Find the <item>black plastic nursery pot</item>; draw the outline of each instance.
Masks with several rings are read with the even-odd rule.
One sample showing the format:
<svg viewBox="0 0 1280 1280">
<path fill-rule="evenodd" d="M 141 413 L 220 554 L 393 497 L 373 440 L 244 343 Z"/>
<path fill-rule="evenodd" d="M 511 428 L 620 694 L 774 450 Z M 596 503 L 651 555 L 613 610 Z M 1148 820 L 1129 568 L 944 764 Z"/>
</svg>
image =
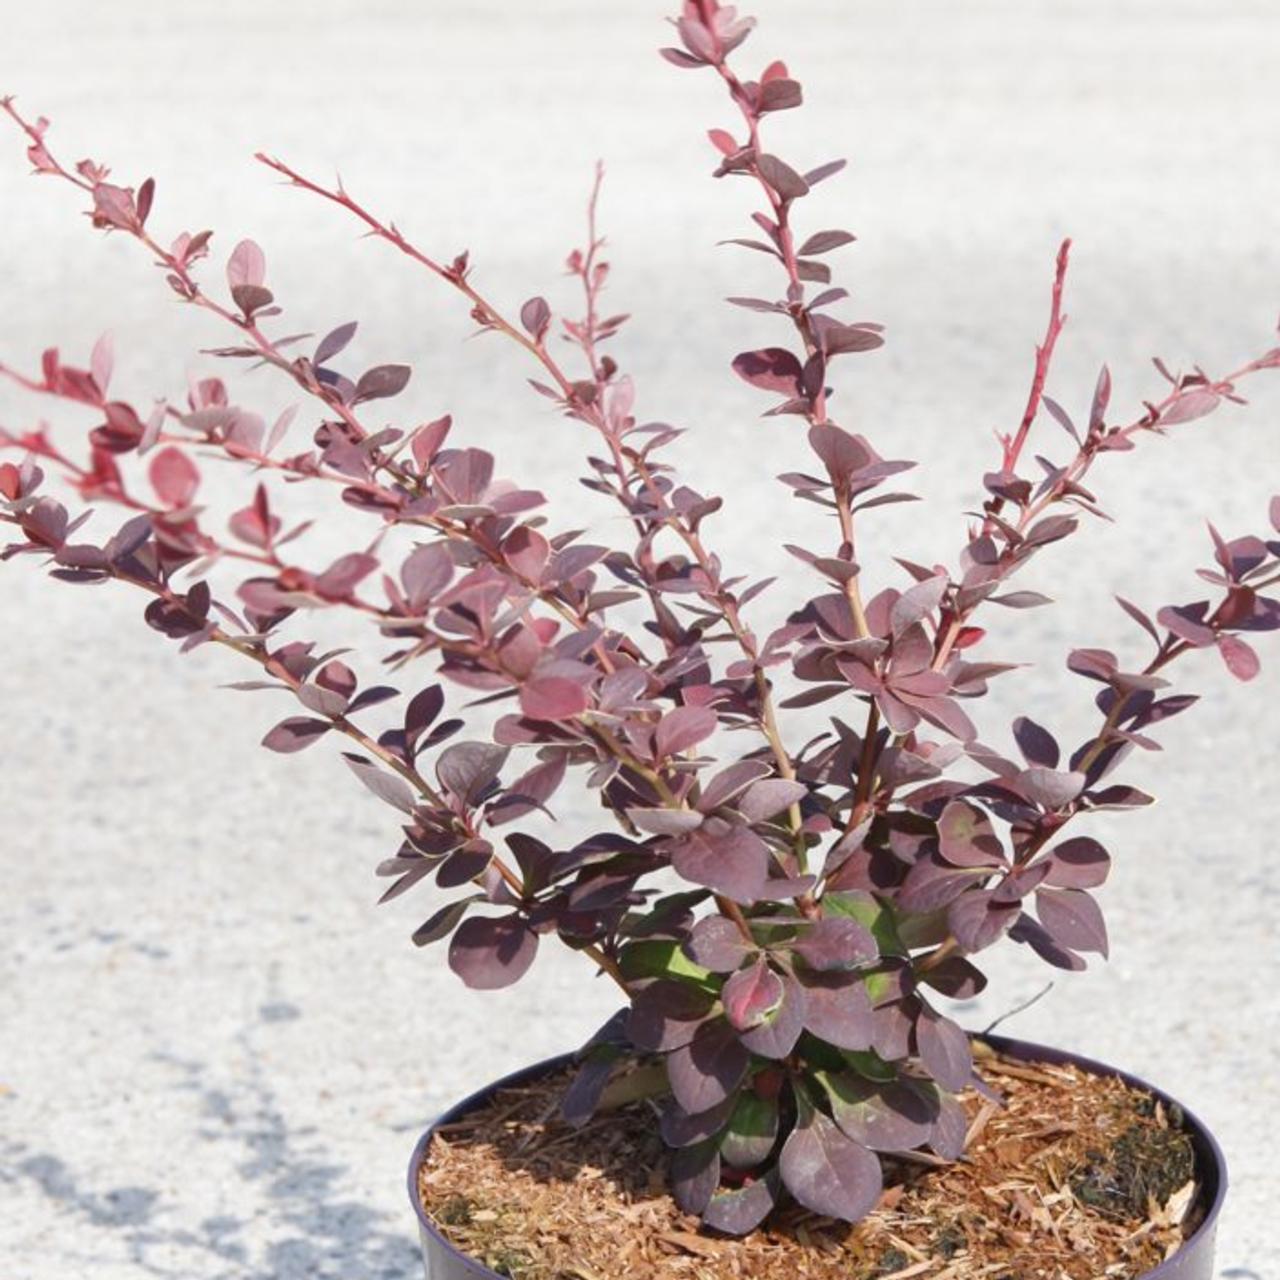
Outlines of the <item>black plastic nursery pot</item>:
<svg viewBox="0 0 1280 1280">
<path fill-rule="evenodd" d="M 1225 1158 L 1214 1136 L 1196 1116 L 1162 1090 L 1133 1075 L 1073 1053 L 994 1035 L 980 1037 L 998 1052 L 1022 1061 L 1072 1065 L 1096 1075 L 1114 1076 L 1180 1110 L 1196 1153 L 1199 1199 L 1205 1213 L 1200 1225 L 1174 1256 L 1143 1275 L 1142 1280 L 1213 1280 L 1216 1229 L 1228 1184 Z M 563 1055 L 523 1069 L 490 1084 L 444 1112 L 419 1140 L 410 1159 L 408 1178 L 409 1198 L 417 1217 L 427 1280 L 504 1280 L 500 1275 L 455 1248 L 442 1236 L 423 1209 L 418 1191 L 419 1173 L 438 1128 L 453 1123 L 489 1102 L 498 1091 L 523 1085 L 571 1064 L 574 1055 Z"/>
</svg>

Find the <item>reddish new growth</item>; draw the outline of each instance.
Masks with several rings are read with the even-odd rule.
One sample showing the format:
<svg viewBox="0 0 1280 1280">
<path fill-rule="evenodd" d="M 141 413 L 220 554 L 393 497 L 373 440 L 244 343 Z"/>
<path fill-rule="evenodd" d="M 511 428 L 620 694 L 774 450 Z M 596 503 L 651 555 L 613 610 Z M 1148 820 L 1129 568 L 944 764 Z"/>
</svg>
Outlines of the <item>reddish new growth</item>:
<svg viewBox="0 0 1280 1280">
<path fill-rule="evenodd" d="M 1115 776 L 1129 754 L 1195 699 L 1167 691 L 1166 669 L 1189 649 L 1216 648 L 1232 675 L 1249 680 L 1259 664 L 1247 636 L 1280 626 L 1280 540 L 1214 535 L 1207 597 L 1148 613 L 1120 601 L 1151 644 L 1147 662 L 1127 670 L 1108 649 L 1076 648 L 1067 665 L 1096 686 L 1097 731 L 1065 753 L 1047 727 L 1017 718 L 1011 755 L 982 743 L 967 710 L 1011 664 L 991 655 L 980 613 L 1047 603 L 1009 580 L 1098 509 L 1089 474 L 1100 460 L 1236 402 L 1245 377 L 1280 364 L 1278 348 L 1222 377 L 1158 369 L 1168 385 L 1130 417 L 1113 412 L 1105 369 L 1080 424 L 1044 393 L 1063 317 L 1064 243 L 1025 410 L 982 482 L 987 497 L 952 569 L 904 562 L 900 586 L 867 589 L 854 540 L 873 508 L 911 497 L 884 486 L 913 464 L 886 458 L 831 417 L 830 382 L 840 362 L 883 345 L 880 325 L 841 319 L 826 255 L 854 239 L 846 230 L 796 228 L 796 214 L 839 161 L 802 171 L 769 152 L 761 136 L 771 114 L 800 106 L 802 89 L 780 62 L 745 80 L 728 61 L 753 24 L 712 0 L 685 3 L 668 61 L 719 77 L 738 115 L 732 128 L 711 130 L 720 175 L 742 178 L 760 203 L 747 246 L 777 260 L 780 296 L 730 300 L 779 321 L 780 344 L 737 355 L 733 370 L 773 399 L 766 415 L 802 419 L 815 462 L 782 483 L 835 517 L 829 546 L 791 549 L 822 584 L 805 607 L 761 630 L 747 618 L 767 586 L 723 565 L 706 534 L 722 502 L 679 478 L 664 457 L 676 429 L 638 416 L 634 384 L 605 350 L 627 319 L 602 305 L 607 274 L 592 196 L 588 241 L 567 263 L 583 294 L 578 318 L 557 317 L 540 296 L 508 313 L 475 286 L 468 256 L 433 258 L 350 196 L 262 156 L 289 183 L 331 201 L 462 297 L 477 325 L 508 337 L 533 364 L 533 387 L 587 432 L 587 487 L 626 513 L 626 545 L 600 546 L 554 524 L 540 493 L 497 478 L 490 453 L 451 441 L 451 420 L 384 427 L 385 405 L 410 379 L 408 366 L 344 367 L 354 321 L 307 348 L 278 329 L 262 250 L 246 240 L 229 255 L 225 283 L 206 275 L 209 232 L 161 238 L 152 228 L 153 181 L 125 187 L 89 160 L 67 168 L 46 145 L 47 121 L 28 123 L 6 99 L 36 169 L 80 190 L 96 227 L 138 240 L 176 295 L 233 331 L 220 356 L 263 363 L 302 392 L 310 444 L 289 451 L 290 414 L 269 426 L 213 376 L 193 383 L 183 401 L 140 408 L 111 394 L 112 350 L 103 340 L 82 369 L 47 351 L 38 371 L 0 370 L 27 392 L 78 404 L 91 424 L 86 447 L 66 449 L 42 429 L 0 435 L 25 460 L 0 466 L 0 517 L 15 533 L 4 558 L 30 552 L 65 583 L 125 582 L 147 596 L 146 623 L 184 646 L 220 643 L 261 668 L 247 688 L 284 690 L 301 705 L 267 734 L 266 746 L 286 753 L 338 734 L 355 775 L 400 814 L 404 838 L 380 868 L 393 898 L 429 878 L 447 895 L 413 937 L 420 946 L 448 938 L 449 964 L 471 988 L 505 987 L 525 974 L 544 935 L 554 934 L 618 983 L 629 1005 L 592 1040 L 564 1106 L 573 1119 L 588 1118 L 617 1064 L 638 1054 L 663 1056 L 670 1088 L 663 1115 L 677 1201 L 722 1231 L 749 1232 L 786 1191 L 814 1211 L 856 1221 L 878 1200 L 881 1151 L 962 1152 L 966 1127 L 954 1095 L 974 1080 L 967 1037 L 939 1006 L 985 985 L 972 957 L 1006 936 L 1068 970 L 1108 945 L 1094 890 L 1106 878 L 1110 856 L 1092 836 L 1063 831 L 1082 815 L 1150 802 Z M 305 638 L 315 609 L 356 610 L 391 643 L 384 659 L 413 683 L 393 720 L 373 709 L 400 697 Z M 306 565 L 267 478 L 273 472 L 339 500 L 326 519 L 350 519 L 352 550 L 330 564 Z M 510 825 L 546 814 L 570 772 L 595 796 L 613 825 L 576 844 Z M 45 491 L 47 475 L 66 482 L 81 500 L 125 507 L 128 519 L 106 543 L 84 541 L 83 520 Z M 244 504 L 227 517 L 201 504 L 199 458 L 243 464 Z M 457 741 L 464 720 L 446 717 L 446 689 L 506 708 L 489 739 Z M 830 702 L 832 731 L 801 746 L 786 731 L 787 708 Z M 1066 435 L 1061 461 L 1026 462 L 1027 443 L 1047 415 Z M 614 624 L 627 601 L 650 615 L 638 632 Z M 417 683 L 424 666 L 445 683 Z"/>
</svg>

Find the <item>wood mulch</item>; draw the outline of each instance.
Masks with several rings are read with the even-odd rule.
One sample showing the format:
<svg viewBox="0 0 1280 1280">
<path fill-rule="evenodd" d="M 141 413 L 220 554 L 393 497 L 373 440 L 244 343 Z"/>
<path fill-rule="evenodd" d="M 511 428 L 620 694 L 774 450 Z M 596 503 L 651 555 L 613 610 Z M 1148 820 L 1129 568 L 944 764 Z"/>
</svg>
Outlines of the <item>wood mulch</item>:
<svg viewBox="0 0 1280 1280">
<path fill-rule="evenodd" d="M 1173 1254 L 1198 1221 L 1191 1144 L 1161 1103 L 1114 1078 L 1093 1076 L 1074 1067 L 1011 1061 L 978 1044 L 981 1074 L 1005 1099 L 1000 1107 L 971 1092 L 964 1100 L 971 1120 L 965 1159 L 941 1167 L 888 1161 L 886 1194 L 870 1217 L 853 1227 L 789 1206 L 749 1237 L 734 1240 L 710 1233 L 676 1207 L 663 1190 L 667 1160 L 650 1103 L 633 1103 L 574 1131 L 560 1121 L 557 1108 L 565 1073 L 501 1094 L 486 1108 L 466 1117 L 436 1138 L 419 1177 L 419 1189 L 426 1211 L 455 1246 L 511 1280 L 930 1280 L 1133 1280 Z"/>
</svg>

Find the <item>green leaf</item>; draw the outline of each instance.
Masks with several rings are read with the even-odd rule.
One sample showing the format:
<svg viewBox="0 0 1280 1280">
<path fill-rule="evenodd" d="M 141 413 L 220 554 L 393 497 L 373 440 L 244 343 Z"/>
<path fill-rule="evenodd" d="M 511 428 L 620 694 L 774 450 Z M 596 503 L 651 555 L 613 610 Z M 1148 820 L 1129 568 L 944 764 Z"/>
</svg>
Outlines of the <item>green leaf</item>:
<svg viewBox="0 0 1280 1280">
<path fill-rule="evenodd" d="M 853 1069 L 869 1080 L 881 1083 L 888 1083 L 897 1079 L 898 1071 L 893 1065 L 885 1062 L 873 1049 L 865 1051 L 843 1051 L 842 1056 Z"/>
<path fill-rule="evenodd" d="M 882 955 L 907 955 L 907 949 L 900 937 L 893 909 L 889 906 L 868 895 L 851 892 L 826 893 L 822 899 L 823 911 L 829 915 L 843 916 L 856 920 L 871 932 Z"/>
<path fill-rule="evenodd" d="M 901 980 L 893 971 L 881 971 L 868 973 L 862 982 L 873 1006 L 877 1005 L 885 1000 L 889 996 L 891 988 Z"/>
<path fill-rule="evenodd" d="M 624 977 L 632 981 L 654 977 L 694 982 L 714 989 L 715 983 L 710 972 L 689 959 L 676 941 L 647 939 L 628 943 L 619 952 L 619 966 Z"/>
<path fill-rule="evenodd" d="M 737 1168 L 753 1168 L 767 1159 L 776 1142 L 779 1126 L 779 1111 L 777 1101 L 760 1097 L 748 1088 L 741 1095 L 735 1107 L 721 1143 L 721 1155 L 726 1162 Z"/>
</svg>

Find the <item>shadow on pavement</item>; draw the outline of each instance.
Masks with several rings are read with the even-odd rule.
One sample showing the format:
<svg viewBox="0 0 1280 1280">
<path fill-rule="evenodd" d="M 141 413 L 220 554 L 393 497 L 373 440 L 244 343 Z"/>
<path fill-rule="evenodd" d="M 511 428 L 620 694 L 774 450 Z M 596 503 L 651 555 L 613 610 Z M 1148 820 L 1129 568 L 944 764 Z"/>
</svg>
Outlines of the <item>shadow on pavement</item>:
<svg viewBox="0 0 1280 1280">
<path fill-rule="evenodd" d="M 202 1143 L 239 1145 L 236 1176 L 254 1190 L 240 1200 L 261 1206 L 258 1222 L 227 1215 L 206 1218 L 197 1228 L 173 1225 L 183 1206 L 158 1189 L 134 1186 L 105 1187 L 88 1185 L 63 1158 L 0 1140 L 0 1183 L 31 1185 L 56 1205 L 68 1224 L 83 1224 L 111 1233 L 122 1247 L 111 1252 L 123 1256 L 143 1274 L 170 1280 L 315 1280 L 407 1280 L 421 1275 L 421 1256 L 414 1238 L 388 1228 L 386 1216 L 342 1195 L 343 1167 L 323 1158 L 323 1136 L 311 1127 L 291 1127 L 246 1031 L 236 1037 L 237 1059 L 250 1065 L 227 1089 L 217 1080 L 208 1064 L 165 1054 L 153 1055 L 177 1074 L 176 1089 L 192 1092 L 198 1100 Z M 265 1022 L 282 1020 L 280 1008 L 260 1011 Z"/>
</svg>

